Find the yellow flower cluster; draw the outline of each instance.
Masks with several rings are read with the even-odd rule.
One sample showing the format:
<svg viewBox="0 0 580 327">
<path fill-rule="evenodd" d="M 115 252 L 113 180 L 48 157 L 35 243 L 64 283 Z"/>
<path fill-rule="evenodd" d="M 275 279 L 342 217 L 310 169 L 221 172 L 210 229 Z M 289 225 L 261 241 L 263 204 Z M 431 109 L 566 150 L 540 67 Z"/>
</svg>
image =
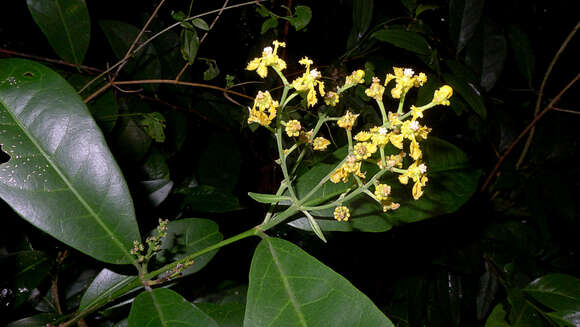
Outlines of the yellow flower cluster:
<svg viewBox="0 0 580 327">
<path fill-rule="evenodd" d="M 362 70 L 356 70 L 350 75 L 346 77 L 344 86 L 341 88 L 345 89 L 351 87 L 355 85 L 364 83 L 365 72 Z"/>
<path fill-rule="evenodd" d="M 312 143 L 313 147 L 314 150 L 318 151 L 322 151 L 326 150 L 326 149 L 330 143 L 330 141 L 323 137 L 316 137 L 313 141 Z"/>
<path fill-rule="evenodd" d="M 389 196 L 391 192 L 391 188 L 389 185 L 385 184 L 379 184 L 375 186 L 375 190 L 374 194 L 376 198 L 380 203 L 384 212 L 386 212 L 389 210 L 395 210 L 399 208 L 401 204 L 395 203 L 393 202 L 391 197 Z"/>
<path fill-rule="evenodd" d="M 409 68 L 405 68 L 393 67 L 394 75 L 390 73 L 386 75 L 385 82 L 385 87 L 391 80 L 395 80 L 396 86 L 391 90 L 391 94 L 393 98 L 398 99 L 405 95 L 412 87 L 419 87 L 423 85 L 427 80 L 427 76 L 423 73 L 418 74 L 420 75 L 415 75 L 414 71 Z"/>
<path fill-rule="evenodd" d="M 399 181 L 403 184 L 407 184 L 409 179 L 412 179 L 414 183 L 412 190 L 412 194 L 415 199 L 419 199 L 423 193 L 422 188 L 425 186 L 428 179 L 425 174 L 427 170 L 427 166 L 419 161 L 416 161 L 408 167 L 407 171 L 399 176 Z"/>
<path fill-rule="evenodd" d="M 330 174 L 330 179 L 333 183 L 337 183 L 341 181 L 346 183 L 350 174 L 363 178 L 365 177 L 365 173 L 360 171 L 361 166 L 361 162 L 357 160 L 354 155 L 348 155 L 345 162 L 337 169 Z"/>
<path fill-rule="evenodd" d="M 350 212 L 348 208 L 344 206 L 339 206 L 335 208 L 334 213 L 334 218 L 338 221 L 348 221 L 350 217 Z"/>
<path fill-rule="evenodd" d="M 353 129 L 352 128 L 359 114 L 354 114 L 349 111 L 347 111 L 345 115 L 340 118 L 337 123 L 339 127 L 343 128 L 349 131 Z"/>
<path fill-rule="evenodd" d="M 324 85 L 319 79 L 321 75 L 319 71 L 315 69 L 310 70 L 310 67 L 313 63 L 313 61 L 306 57 L 304 57 L 298 62 L 302 65 L 306 66 L 306 70 L 301 77 L 297 78 L 292 82 L 292 86 L 296 91 L 301 92 L 307 92 L 307 106 L 309 107 L 313 106 L 318 102 L 315 89 L 315 86 L 318 86 L 318 90 L 321 96 L 325 96 Z"/>
<path fill-rule="evenodd" d="M 279 105 L 277 101 L 273 100 L 269 92 L 267 91 L 263 92 L 259 91 L 255 99 L 254 104 L 252 109 L 249 109 L 249 114 L 248 123 L 257 123 L 263 126 L 269 126 L 272 120 L 276 117 L 277 109 Z"/>
<path fill-rule="evenodd" d="M 378 101 L 382 101 L 383 95 L 385 88 L 381 85 L 380 84 L 380 79 L 376 77 L 373 77 L 371 86 L 367 89 L 365 90 L 365 94 L 370 97 L 375 99 Z"/>
<path fill-rule="evenodd" d="M 300 122 L 297 120 L 292 120 L 286 123 L 285 131 L 286 133 L 289 137 L 298 137 L 302 128 Z"/>
<path fill-rule="evenodd" d="M 439 89 L 435 91 L 434 96 L 432 103 L 436 104 L 437 105 L 442 105 L 449 106 L 450 104 L 449 100 L 448 99 L 452 96 L 453 92 L 453 89 L 448 85 L 444 85 Z"/>
<path fill-rule="evenodd" d="M 284 60 L 278 57 L 277 53 L 278 47 L 284 47 L 287 45 L 283 42 L 273 41 L 274 48 L 270 47 L 265 47 L 262 53 L 262 57 L 258 58 L 255 58 L 248 63 L 246 70 L 251 71 L 255 69 L 259 76 L 263 78 L 267 77 L 267 67 L 271 66 L 275 68 L 280 71 L 284 70 L 287 66 Z"/>
</svg>

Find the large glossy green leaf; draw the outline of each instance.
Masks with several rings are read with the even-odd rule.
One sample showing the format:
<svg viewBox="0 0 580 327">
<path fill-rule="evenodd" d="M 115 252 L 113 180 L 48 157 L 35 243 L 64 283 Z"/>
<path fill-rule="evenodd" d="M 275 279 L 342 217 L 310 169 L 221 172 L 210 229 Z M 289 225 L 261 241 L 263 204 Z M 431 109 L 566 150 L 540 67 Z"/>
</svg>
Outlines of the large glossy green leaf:
<svg viewBox="0 0 580 327">
<path fill-rule="evenodd" d="M 423 36 L 415 32 L 403 30 L 393 29 L 388 29 L 386 30 L 382 30 L 374 33 L 373 37 L 378 40 L 389 43 L 395 46 L 415 53 L 421 55 L 429 55 L 432 49 Z"/>
<path fill-rule="evenodd" d="M 371 326 L 375 327 L 384 326 L 394 326 L 388 318 L 373 304 L 371 300 L 358 290 L 347 280 L 290 242 L 280 239 L 268 238 L 261 241 L 254 254 L 250 270 L 250 280 L 248 293 L 244 326 Z"/>
<path fill-rule="evenodd" d="M 219 242 L 223 239 L 223 235 L 218 231 L 218 225 L 212 220 L 196 218 L 188 218 L 173 221 L 168 224 L 167 236 L 163 240 L 161 251 L 157 256 L 157 260 L 163 263 L 168 263 L 182 258 L 190 254 L 193 254 Z M 195 257 L 194 265 L 182 271 L 182 275 L 186 275 L 194 273 L 202 269 L 216 254 L 218 250 L 214 250 L 196 258 Z"/>
<path fill-rule="evenodd" d="M 569 326 L 580 327 L 580 308 L 575 310 L 571 310 L 557 311 L 546 314 L 561 326 Z"/>
<path fill-rule="evenodd" d="M 392 187 L 392 194 L 394 201 L 401 204 L 400 209 L 384 214 L 381 208 L 369 198 L 364 196 L 359 197 L 347 204 L 351 210 L 351 219 L 347 222 L 338 222 L 333 219 L 333 208 L 324 211 L 312 212 L 317 217 L 327 217 L 327 219 L 316 219 L 323 231 L 351 231 L 384 232 L 399 224 L 414 222 L 445 214 L 454 212 L 470 199 L 476 188 L 481 174 L 481 170 L 471 167 L 466 154 L 454 145 L 435 137 L 430 137 L 420 144 L 428 170 L 429 181 L 424 189 L 424 194 L 418 201 L 411 198 L 411 185 L 401 185 L 395 175 L 387 175 L 380 180 Z M 304 195 L 316 185 L 320 179 L 333 169 L 333 165 L 325 164 L 318 164 L 297 179 L 296 188 L 299 197 Z M 349 185 L 342 183 L 334 184 L 328 181 L 313 197 L 309 204 L 318 204 L 335 197 L 345 191 Z M 309 225 L 304 217 L 289 223 L 293 227 L 310 230 Z"/>
<path fill-rule="evenodd" d="M 502 304 L 497 304 L 494 308 L 489 316 L 486 321 L 485 327 L 508 327 L 512 326 L 506 321 L 507 314 L 505 310 L 503 309 Z"/>
<path fill-rule="evenodd" d="M 238 327 L 243 325 L 244 318 L 245 304 L 238 302 L 228 302 L 224 303 L 195 303 L 197 307 L 203 311 L 209 316 L 213 318 L 220 327 Z"/>
<path fill-rule="evenodd" d="M 128 327 L 141 327 L 145 326 L 150 327 L 188 327 L 220 327 L 216 322 L 193 304 L 188 302 L 179 294 L 171 290 L 162 288 L 141 293 L 134 301 L 132 305 L 128 321 Z"/>
<path fill-rule="evenodd" d="M 476 31 L 482 15 L 485 0 L 452 0 L 449 5 L 450 15 L 450 32 L 452 39 L 456 41 L 457 47 L 457 54 L 465 47 L 467 43 L 473 36 Z"/>
<path fill-rule="evenodd" d="M 222 191 L 214 187 L 206 185 L 202 185 L 182 191 L 180 191 L 186 195 L 182 205 L 189 207 L 191 211 L 198 212 L 221 213 L 235 211 L 241 209 L 238 198 L 234 195 L 228 192 Z"/>
<path fill-rule="evenodd" d="M 472 72 L 469 71 L 465 66 L 458 62 L 449 60 L 445 62 L 451 73 L 443 73 L 443 79 L 453 87 L 455 93 L 462 97 L 470 106 L 474 112 L 478 114 L 481 118 L 485 119 L 487 115 L 487 112 L 482 95 L 478 89 L 478 83 L 474 77 Z M 453 101 L 453 97 L 452 99 L 449 101 Z"/>
<path fill-rule="evenodd" d="M 98 302 L 108 298 L 113 298 L 123 294 L 119 293 L 122 288 L 135 281 L 139 277 L 135 276 L 130 276 L 118 274 L 108 269 L 103 269 L 93 280 L 84 294 L 81 298 L 78 311 L 81 311 L 93 305 Z"/>
<path fill-rule="evenodd" d="M 27 0 L 27 4 L 30 12 L 35 22 L 40 28 L 47 38 L 50 44 L 57 54 L 64 60 L 80 65 L 83 61 L 86 52 L 89 46 L 90 34 L 90 20 L 89 13 L 84 0 Z"/>
<path fill-rule="evenodd" d="M 117 264 L 130 263 L 134 260 L 129 253 L 133 240 L 140 240 L 132 202 L 126 183 L 104 140 L 102 134 L 82 101 L 71 86 L 57 74 L 44 66 L 27 60 L 7 59 L 0 61 L 0 144 L 10 156 L 10 160 L 0 166 L 0 196 L 22 217 L 40 229 L 67 244 L 99 260 Z"/>
<path fill-rule="evenodd" d="M 530 295 L 535 299 L 544 305 L 554 310 L 580 310 L 580 279 L 574 277 L 569 275 L 561 274 L 550 274 L 532 281 L 524 290 L 524 292 Z"/>
</svg>

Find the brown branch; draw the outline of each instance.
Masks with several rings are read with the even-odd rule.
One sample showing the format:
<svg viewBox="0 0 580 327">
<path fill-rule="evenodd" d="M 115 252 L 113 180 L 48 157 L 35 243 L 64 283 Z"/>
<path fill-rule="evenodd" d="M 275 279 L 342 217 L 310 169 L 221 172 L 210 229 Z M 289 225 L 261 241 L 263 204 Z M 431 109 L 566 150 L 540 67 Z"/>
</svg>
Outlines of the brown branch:
<svg viewBox="0 0 580 327">
<path fill-rule="evenodd" d="M 506 150 L 501 156 L 493 169 L 486 179 L 483 185 L 480 190 L 480 192 L 484 192 L 487 188 L 494 177 L 497 173 L 501 165 L 505 159 L 519 142 L 537 123 L 547 112 L 551 110 L 556 103 L 571 86 L 580 79 L 580 72 L 558 93 L 556 97 L 552 99 L 552 100 L 533 120 L 520 134 L 510 145 Z"/>
<path fill-rule="evenodd" d="M 100 69 L 83 65 L 78 65 L 62 60 L 53 59 L 24 53 L 19 52 L 6 49 L 0 48 L 0 53 L 25 58 L 33 59 L 38 61 L 42 61 L 54 64 L 83 69 L 90 72 L 100 73 L 103 71 Z"/>
<path fill-rule="evenodd" d="M 122 60 L 120 60 L 124 62 L 117 68 L 117 70 L 111 79 L 114 81 L 114 80 L 119 73 L 126 64 L 127 63 L 129 58 L 132 56 L 132 52 L 135 47 L 154 18 L 166 0 L 161 0 L 160 2 L 143 27 L 139 32 L 137 36 L 133 41 Z"/>
<path fill-rule="evenodd" d="M 565 109 L 561 108 L 553 107 L 552 109 L 556 111 L 564 112 L 574 114 L 580 114 L 580 111 L 574 110 Z"/>
</svg>

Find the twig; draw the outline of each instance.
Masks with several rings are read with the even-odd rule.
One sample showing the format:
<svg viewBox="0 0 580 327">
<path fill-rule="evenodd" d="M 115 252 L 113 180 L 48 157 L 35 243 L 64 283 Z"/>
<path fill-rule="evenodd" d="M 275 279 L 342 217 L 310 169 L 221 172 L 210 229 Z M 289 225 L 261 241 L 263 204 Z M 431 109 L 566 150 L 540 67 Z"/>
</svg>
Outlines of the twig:
<svg viewBox="0 0 580 327">
<path fill-rule="evenodd" d="M 123 81 L 117 81 L 109 82 L 84 100 L 85 104 L 89 102 L 112 86 L 121 85 L 151 84 L 169 84 L 185 86 L 198 87 L 212 89 L 239 96 L 248 99 L 253 100 L 254 98 L 244 94 L 224 88 L 212 85 L 205 84 L 171 80 L 155 79 L 145 80 Z"/>
<path fill-rule="evenodd" d="M 580 22 L 578 22 L 572 30 L 564 41 L 552 60 L 545 74 L 542 82 L 540 88 L 535 106 L 534 115 L 537 116 L 540 108 L 545 86 L 555 64 L 566 47 L 572 38 L 580 27 Z M 522 163 L 528 151 L 532 141 L 536 128 L 532 127 L 525 144 L 521 154 L 516 164 L 516 169 L 518 169 Z"/>
<path fill-rule="evenodd" d="M 556 111 L 564 112 L 574 114 L 580 114 L 580 111 L 574 110 L 564 109 L 555 107 L 551 108 Z"/>
<path fill-rule="evenodd" d="M 67 66 L 76 68 L 80 68 L 87 71 L 99 73 L 103 70 L 96 68 L 92 67 L 83 65 L 78 65 L 62 60 L 53 59 L 24 53 L 19 52 L 6 49 L 0 48 L 0 53 L 9 54 L 7 55 L 15 56 L 37 60 L 55 64 Z"/>
<path fill-rule="evenodd" d="M 131 53 L 130 57 L 140 51 L 141 49 L 166 32 L 178 26 L 180 26 L 181 22 L 177 22 L 169 26 L 155 34 L 150 38 L 143 42 L 135 49 Z M 115 64 L 106 70 L 90 81 L 78 91 L 79 94 L 84 91 L 97 80 L 104 76 L 123 63 L 129 59 L 125 59 L 119 61 Z M 250 1 L 239 4 L 228 6 L 222 10 L 227 10 L 236 8 L 257 3 L 258 2 L 269 1 L 267 0 L 253 0 L 255 1 Z M 212 14 L 220 11 L 223 9 L 216 9 L 194 16 L 185 19 L 185 21 L 189 21 L 194 19 Z"/>
<path fill-rule="evenodd" d="M 51 291 L 51 295 L 55 305 L 55 307 L 57 314 L 62 315 L 63 312 L 62 309 L 60 302 L 58 290 L 58 277 L 54 276 L 56 277 L 52 280 Z"/>
<path fill-rule="evenodd" d="M 220 11 L 219 11 L 209 27 L 209 28 L 202 37 L 199 44 L 201 45 L 204 41 L 208 35 L 209 31 L 211 31 L 215 25 L 217 21 L 221 16 L 221 15 L 229 2 L 229 0 L 225 0 L 225 1 Z M 182 75 L 190 65 L 190 63 L 186 62 L 184 66 L 180 71 L 176 77 L 175 80 L 180 80 L 180 79 Z"/>
<path fill-rule="evenodd" d="M 576 77 L 569 82 L 558 94 L 538 115 L 536 115 L 534 119 L 520 134 L 510 145 L 498 160 L 498 161 L 493 169 L 486 179 L 483 185 L 480 190 L 480 192 L 484 192 L 487 188 L 493 178 L 497 173 L 501 165 L 505 159 L 513 149 L 526 134 L 534 127 L 541 117 L 543 117 L 546 113 L 552 109 L 554 105 L 562 96 L 574 83 L 580 79 L 580 72 Z"/>
<path fill-rule="evenodd" d="M 156 15 L 166 0 L 161 0 L 160 2 L 143 27 L 139 32 L 137 36 L 133 41 L 122 60 L 120 60 L 124 62 L 118 66 L 117 70 L 111 78 L 114 81 L 117 76 L 124 66 L 125 66 L 132 54 L 132 50 L 133 50 Z"/>
</svg>

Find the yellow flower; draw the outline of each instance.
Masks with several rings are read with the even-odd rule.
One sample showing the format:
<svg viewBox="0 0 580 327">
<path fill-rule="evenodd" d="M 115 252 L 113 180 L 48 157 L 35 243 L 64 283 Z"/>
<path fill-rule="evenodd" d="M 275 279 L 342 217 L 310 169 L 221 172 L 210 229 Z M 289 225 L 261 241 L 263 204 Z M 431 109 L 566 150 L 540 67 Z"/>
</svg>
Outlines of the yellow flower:
<svg viewBox="0 0 580 327">
<path fill-rule="evenodd" d="M 344 206 L 339 206 L 335 208 L 334 213 L 334 218 L 338 221 L 348 221 L 348 220 L 350 217 L 350 213 L 348 208 Z"/>
<path fill-rule="evenodd" d="M 352 174 L 362 178 L 366 175 L 360 171 L 361 166 L 361 162 L 357 162 L 355 155 L 348 155 L 346 162 L 345 162 L 331 174 L 330 179 L 333 183 L 337 183 L 342 180 L 345 184 L 347 182 L 350 174 Z"/>
<path fill-rule="evenodd" d="M 318 137 L 313 140 L 313 149 L 318 151 L 322 151 L 326 150 L 326 149 L 330 143 L 331 142 L 323 137 Z"/>
<path fill-rule="evenodd" d="M 306 70 L 304 74 L 300 77 L 296 79 L 292 82 L 292 86 L 296 91 L 301 92 L 307 92 L 307 101 L 308 107 L 314 106 L 317 102 L 315 86 L 318 86 L 318 89 L 321 96 L 325 96 L 324 85 L 322 82 L 318 80 L 322 75 L 315 69 L 310 70 L 310 66 L 313 64 L 313 61 L 306 57 L 304 57 L 298 62 L 302 65 L 306 66 Z"/>
<path fill-rule="evenodd" d="M 326 105 L 335 107 L 337 103 L 338 105 L 339 100 L 339 96 L 336 92 L 330 91 L 325 95 L 324 100 Z"/>
<path fill-rule="evenodd" d="M 399 119 L 399 115 L 396 113 L 390 112 L 389 110 L 388 115 L 388 120 L 390 123 L 390 127 L 392 128 L 401 125 L 402 123 Z"/>
<path fill-rule="evenodd" d="M 248 63 L 246 70 L 251 71 L 255 69 L 259 76 L 263 78 L 267 77 L 267 67 L 270 66 L 274 67 L 281 71 L 286 68 L 286 63 L 282 59 L 278 57 L 277 53 L 278 47 L 284 47 L 287 45 L 283 42 L 279 42 L 275 40 L 273 41 L 274 49 L 271 47 L 265 47 L 262 53 L 262 57 L 255 58 Z"/>
<path fill-rule="evenodd" d="M 423 193 L 422 188 L 425 186 L 428 179 L 425 175 L 427 169 L 426 165 L 417 161 L 416 161 L 408 167 L 407 171 L 398 177 L 401 184 L 407 184 L 410 177 L 415 184 L 414 185 L 412 191 L 413 196 L 415 200 L 421 197 Z"/>
<path fill-rule="evenodd" d="M 410 108 L 410 110 L 412 114 L 412 120 L 416 120 L 418 118 L 422 118 L 424 117 L 423 112 L 424 110 L 417 107 L 413 105 Z"/>
<path fill-rule="evenodd" d="M 400 149 L 404 148 L 403 147 L 403 136 L 404 135 L 391 132 L 391 133 L 388 134 L 389 141 L 396 147 Z"/>
<path fill-rule="evenodd" d="M 354 139 L 361 142 L 367 141 L 370 139 L 371 139 L 372 134 L 370 132 L 364 131 L 360 131 L 362 132 L 357 133 Z"/>
<path fill-rule="evenodd" d="M 426 139 L 428 134 L 431 129 L 425 126 L 420 126 L 418 121 L 414 120 L 406 121 L 402 124 L 401 129 L 401 135 L 405 138 L 411 140 L 410 151 L 410 155 L 414 160 L 418 160 L 422 155 L 419 145 L 416 138 L 418 137 L 421 138 Z"/>
<path fill-rule="evenodd" d="M 387 128 L 383 127 L 374 127 L 370 129 L 371 139 L 372 143 L 378 146 L 384 147 L 389 141 L 389 133 Z"/>
<path fill-rule="evenodd" d="M 353 114 L 349 111 L 347 111 L 345 115 L 340 118 L 337 122 L 338 126 L 347 130 L 352 130 L 352 128 L 359 114 Z"/>
<path fill-rule="evenodd" d="M 305 132 L 301 130 L 299 136 L 299 142 L 306 143 L 310 143 L 312 142 L 313 130 L 311 130 L 307 132 Z"/>
<path fill-rule="evenodd" d="M 391 188 L 389 185 L 385 184 L 379 184 L 375 186 L 375 190 L 374 194 L 376 198 L 380 201 L 386 200 L 390 194 L 391 192 Z"/>
<path fill-rule="evenodd" d="M 380 85 L 380 79 L 376 77 L 373 77 L 371 86 L 367 89 L 365 90 L 365 94 L 370 97 L 375 99 L 378 101 L 382 101 L 382 99 L 384 91 L 384 87 Z"/>
<path fill-rule="evenodd" d="M 356 160 L 361 161 L 359 160 L 364 160 L 368 158 L 377 151 L 377 147 L 375 144 L 367 142 L 360 142 L 355 145 L 353 150 Z"/>
<path fill-rule="evenodd" d="M 393 98 L 398 99 L 403 96 L 413 87 L 419 87 L 423 85 L 427 80 L 426 74 L 422 73 L 416 76 L 412 69 L 408 68 L 402 69 L 404 68 L 393 67 L 394 74 L 387 74 L 385 81 L 385 86 L 392 80 L 396 81 L 395 87 L 391 90 L 391 94 Z"/>
<path fill-rule="evenodd" d="M 434 97 L 432 101 L 432 103 L 436 104 L 437 105 L 442 105 L 449 106 L 450 104 L 449 100 L 448 99 L 452 96 L 453 92 L 453 91 L 452 87 L 448 85 L 445 85 L 440 88 L 434 92 Z"/>
<path fill-rule="evenodd" d="M 364 82 L 365 72 L 362 70 L 357 70 L 351 73 L 351 75 L 346 77 L 345 83 L 343 87 L 341 88 L 347 88 L 353 86 L 357 84 L 360 84 Z"/>
<path fill-rule="evenodd" d="M 301 125 L 299 121 L 297 120 L 292 120 L 288 122 L 287 121 L 285 129 L 286 133 L 289 137 L 295 137 L 299 136 L 301 128 Z"/>
<path fill-rule="evenodd" d="M 254 104 L 252 109 L 249 109 L 249 113 L 248 124 L 253 122 L 258 123 L 263 126 L 268 126 L 271 122 L 276 116 L 276 109 L 278 106 L 278 102 L 272 99 L 272 98 L 268 91 L 263 92 L 259 91 L 255 99 Z"/>
<path fill-rule="evenodd" d="M 381 201 L 382 209 L 383 207 L 383 212 L 386 212 L 390 210 L 395 210 L 399 208 L 401 204 L 397 203 L 391 201 L 393 200 L 389 199 L 387 200 Z"/>
</svg>

